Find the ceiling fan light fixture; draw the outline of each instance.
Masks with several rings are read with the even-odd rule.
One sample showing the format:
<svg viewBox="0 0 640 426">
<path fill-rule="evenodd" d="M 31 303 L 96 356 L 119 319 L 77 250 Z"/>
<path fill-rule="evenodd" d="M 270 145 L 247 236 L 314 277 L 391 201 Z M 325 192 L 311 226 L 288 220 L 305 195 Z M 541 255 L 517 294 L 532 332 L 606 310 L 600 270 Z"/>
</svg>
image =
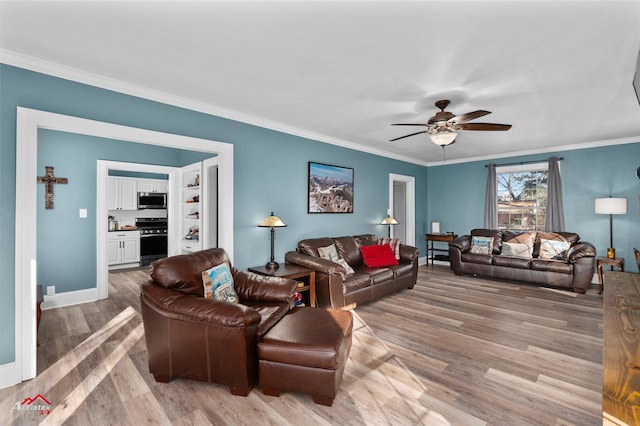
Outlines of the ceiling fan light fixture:
<svg viewBox="0 0 640 426">
<path fill-rule="evenodd" d="M 429 135 L 430 139 L 437 145 L 442 146 L 446 146 L 454 142 L 457 136 L 457 132 L 449 131 L 443 131 L 435 133 Z"/>
</svg>

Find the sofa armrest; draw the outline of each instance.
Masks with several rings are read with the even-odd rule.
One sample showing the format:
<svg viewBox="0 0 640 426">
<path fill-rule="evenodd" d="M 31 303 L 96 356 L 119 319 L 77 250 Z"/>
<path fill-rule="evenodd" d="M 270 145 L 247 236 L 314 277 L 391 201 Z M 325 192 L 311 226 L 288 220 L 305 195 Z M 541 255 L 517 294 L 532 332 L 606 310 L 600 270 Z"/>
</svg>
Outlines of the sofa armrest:
<svg viewBox="0 0 640 426">
<path fill-rule="evenodd" d="M 464 235 L 458 237 L 449 243 L 449 247 L 452 248 L 452 247 L 458 249 L 461 253 L 464 252 L 468 251 L 470 249 L 471 241 L 471 236 L 469 235 Z"/>
<path fill-rule="evenodd" d="M 151 283 L 142 284 L 141 299 L 149 307 L 165 317 L 177 320 L 228 327 L 242 327 L 257 326 L 261 320 L 261 316 L 256 310 L 241 304 L 219 301 L 181 293 L 155 285 Z"/>
<path fill-rule="evenodd" d="M 285 261 L 296 264 L 328 275 L 335 274 L 342 276 L 346 275 L 346 270 L 340 265 L 329 260 L 300 253 L 296 251 L 291 251 L 285 254 Z"/>
<path fill-rule="evenodd" d="M 294 294 L 297 288 L 297 283 L 295 280 L 279 277 L 268 276 L 233 268 L 234 288 L 240 299 L 245 300 L 259 302 L 277 302 L 288 303 L 292 308 L 294 305 Z"/>
<path fill-rule="evenodd" d="M 400 244 L 399 252 L 400 256 L 400 262 L 405 263 L 413 263 L 418 260 L 419 252 L 417 248 L 413 246 L 402 244 Z"/>
<path fill-rule="evenodd" d="M 595 257 L 596 253 L 596 249 L 591 243 L 584 241 L 579 241 L 572 246 L 569 251 L 568 255 L 568 259 L 570 263 L 575 263 L 579 259 L 586 257 Z"/>
</svg>

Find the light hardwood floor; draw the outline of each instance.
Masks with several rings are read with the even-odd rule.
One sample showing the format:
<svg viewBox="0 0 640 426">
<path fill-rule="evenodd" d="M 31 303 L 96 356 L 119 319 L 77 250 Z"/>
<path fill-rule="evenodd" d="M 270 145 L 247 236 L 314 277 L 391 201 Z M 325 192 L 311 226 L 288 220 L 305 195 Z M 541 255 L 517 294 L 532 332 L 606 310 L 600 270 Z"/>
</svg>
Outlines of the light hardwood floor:
<svg viewBox="0 0 640 426">
<path fill-rule="evenodd" d="M 247 398 L 232 396 L 224 386 L 179 379 L 166 384 L 156 383 L 148 370 L 142 323 L 139 311 L 139 284 L 148 278 L 143 270 L 110 273 L 110 296 L 108 300 L 42 312 L 37 378 L 0 391 L 0 424 L 71 424 L 75 425 L 204 424 L 328 424 L 525 425 L 601 425 L 602 339 L 602 297 L 595 286 L 583 295 L 519 284 L 468 277 L 456 277 L 446 268 L 421 266 L 416 287 L 355 309 L 354 341 L 342 384 L 332 407 L 317 406 L 307 395 L 286 393 L 277 398 L 265 396 L 257 386 Z M 16 403 L 39 394 L 51 402 L 49 414 L 14 410 Z"/>
</svg>

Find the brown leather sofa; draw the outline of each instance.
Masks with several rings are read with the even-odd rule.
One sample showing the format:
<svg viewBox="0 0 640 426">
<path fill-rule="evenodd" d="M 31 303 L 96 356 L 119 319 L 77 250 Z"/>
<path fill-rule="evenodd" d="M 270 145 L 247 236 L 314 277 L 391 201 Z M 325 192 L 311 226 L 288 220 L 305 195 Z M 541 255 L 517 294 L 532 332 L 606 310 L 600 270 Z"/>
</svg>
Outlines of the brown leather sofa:
<svg viewBox="0 0 640 426">
<path fill-rule="evenodd" d="M 233 268 L 225 251 L 219 247 L 189 254 L 170 257 L 154 262 L 150 268 L 151 280 L 141 286 L 141 306 L 148 356 L 149 368 L 156 381 L 167 382 L 173 378 L 180 377 L 225 385 L 229 387 L 232 394 L 246 396 L 257 381 L 258 364 L 257 344 L 261 337 L 293 308 L 297 283 L 293 280 L 259 275 Z M 224 262 L 230 266 L 234 284 L 234 289 L 240 300 L 239 304 L 203 298 L 202 272 Z"/>
<path fill-rule="evenodd" d="M 529 282 L 557 287 L 571 288 L 578 293 L 584 293 L 590 286 L 594 271 L 596 250 L 590 242 L 580 241 L 580 237 L 577 233 L 565 232 L 550 233 L 544 232 L 517 232 L 482 229 L 473 229 L 470 235 L 459 236 L 449 244 L 449 257 L 451 268 L 456 275 L 470 274 L 502 279 Z M 569 247 L 562 259 L 544 259 L 540 257 L 540 246 L 543 240 L 569 242 Z M 477 254 L 470 251 L 473 236 L 493 237 L 493 246 L 490 254 Z M 505 255 L 503 248 L 504 242 L 520 244 L 529 244 L 532 248 L 530 258 Z"/>
<path fill-rule="evenodd" d="M 377 236 L 372 234 L 363 235 L 306 239 L 299 241 L 296 251 L 290 251 L 284 255 L 287 262 L 297 264 L 314 270 L 317 301 L 320 307 L 339 309 L 349 309 L 403 289 L 412 289 L 417 281 L 418 259 L 418 250 L 414 247 L 401 244 L 399 251 L 400 257 L 398 265 L 375 268 L 369 268 L 363 262 L 360 247 L 366 245 L 376 245 L 378 240 Z M 332 261 L 321 258 L 317 248 L 336 245 L 339 255 L 354 269 L 355 273 L 347 276 L 345 268 L 339 264 Z"/>
</svg>

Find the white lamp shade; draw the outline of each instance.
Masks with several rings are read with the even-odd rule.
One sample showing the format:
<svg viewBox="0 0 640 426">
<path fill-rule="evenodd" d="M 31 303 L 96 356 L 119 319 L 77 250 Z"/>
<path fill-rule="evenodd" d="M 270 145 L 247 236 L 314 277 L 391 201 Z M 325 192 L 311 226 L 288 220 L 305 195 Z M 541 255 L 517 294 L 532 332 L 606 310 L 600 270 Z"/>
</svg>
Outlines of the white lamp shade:
<svg viewBox="0 0 640 426">
<path fill-rule="evenodd" d="M 607 198 L 603 198 L 595 199 L 595 214 L 627 214 L 627 198 L 615 198 L 609 197 Z"/>
<path fill-rule="evenodd" d="M 383 225 L 394 225 L 398 224 L 398 221 L 393 217 L 388 215 L 381 223 Z"/>
</svg>

